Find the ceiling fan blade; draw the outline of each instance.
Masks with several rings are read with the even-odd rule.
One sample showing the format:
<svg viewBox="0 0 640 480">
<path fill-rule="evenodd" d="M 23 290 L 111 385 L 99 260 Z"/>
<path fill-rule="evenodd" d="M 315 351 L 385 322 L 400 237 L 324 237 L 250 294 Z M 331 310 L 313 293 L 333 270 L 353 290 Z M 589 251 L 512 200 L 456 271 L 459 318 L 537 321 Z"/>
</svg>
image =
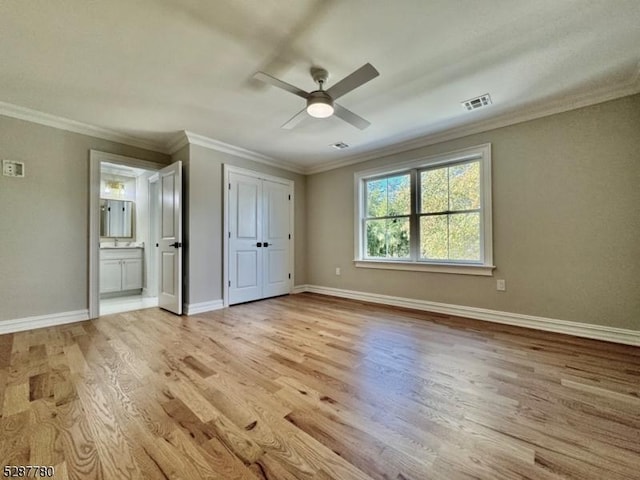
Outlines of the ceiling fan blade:
<svg viewBox="0 0 640 480">
<path fill-rule="evenodd" d="M 306 99 L 309 93 L 301 89 L 278 79 L 270 75 L 263 72 L 256 72 L 252 77 L 256 79 L 280 88 L 303 98 Z"/>
<path fill-rule="evenodd" d="M 327 90 L 327 93 L 335 100 L 373 79 L 379 75 L 379 72 L 369 63 L 367 63 L 337 83 Z"/>
<path fill-rule="evenodd" d="M 280 128 L 287 129 L 292 129 L 296 127 L 298 125 L 307 117 L 306 108 L 305 108 L 299 112 L 290 119 L 284 124 Z"/>
<path fill-rule="evenodd" d="M 371 123 L 349 110 L 336 103 L 334 106 L 334 115 L 338 117 L 356 127 L 362 130 L 366 129 Z"/>
</svg>

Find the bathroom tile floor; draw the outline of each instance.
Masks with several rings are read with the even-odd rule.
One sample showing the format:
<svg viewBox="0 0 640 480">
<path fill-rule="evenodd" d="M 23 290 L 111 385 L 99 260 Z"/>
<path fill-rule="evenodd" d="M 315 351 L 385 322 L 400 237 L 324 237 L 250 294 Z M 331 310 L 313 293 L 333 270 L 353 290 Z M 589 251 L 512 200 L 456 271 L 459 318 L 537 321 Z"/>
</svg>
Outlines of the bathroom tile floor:
<svg viewBox="0 0 640 480">
<path fill-rule="evenodd" d="M 140 295 L 132 295 L 134 296 L 118 297 L 100 300 L 100 315 L 106 315 L 126 312 L 149 308 L 158 306 L 158 297 L 147 297 Z"/>
</svg>

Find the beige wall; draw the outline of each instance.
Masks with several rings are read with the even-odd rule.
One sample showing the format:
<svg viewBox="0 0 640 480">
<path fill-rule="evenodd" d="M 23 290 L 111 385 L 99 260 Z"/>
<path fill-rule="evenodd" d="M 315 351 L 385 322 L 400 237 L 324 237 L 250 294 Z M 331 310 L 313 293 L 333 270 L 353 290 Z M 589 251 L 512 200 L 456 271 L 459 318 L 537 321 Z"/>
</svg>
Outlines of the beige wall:
<svg viewBox="0 0 640 480">
<path fill-rule="evenodd" d="M 294 191 L 295 210 L 294 214 L 295 276 L 296 284 L 306 283 L 307 278 L 305 257 L 306 251 L 306 217 L 306 180 L 304 176 L 196 145 L 191 145 L 185 170 L 187 190 L 186 199 L 186 256 L 185 303 L 194 304 L 222 299 L 223 243 L 223 163 L 293 180 L 295 184 Z"/>
<path fill-rule="evenodd" d="M 307 181 L 308 248 L 308 280 L 310 284 L 491 309 L 623 328 L 640 330 L 640 95 L 613 101 L 455 140 L 310 176 Z M 354 203 L 354 171 L 491 142 L 493 151 L 493 221 L 495 273 L 493 277 L 365 269 L 353 267 Z M 507 292 L 496 292 L 496 278 L 507 280 Z M 342 277 L 334 275 L 337 266 L 342 268 Z"/>
<path fill-rule="evenodd" d="M 77 134 L 6 117 L 0 115 L 0 158 L 25 162 L 26 178 L 0 177 L 0 320 L 81 310 L 88 308 L 88 226 L 89 150 L 93 149 L 160 162 L 169 161 L 167 156 L 83 135 Z"/>
<path fill-rule="evenodd" d="M 307 177 L 197 146 L 185 147 L 171 157 L 185 161 L 185 302 L 194 304 L 222 298 L 222 167 L 225 163 L 295 180 L 295 284 L 313 284 L 640 330 L 640 127 L 640 95 L 589 107 Z M 25 161 L 26 178 L 0 177 L 0 320 L 87 309 L 88 247 L 88 162 L 90 148 L 168 164 L 168 156 L 99 139 L 0 116 L 0 158 Z M 354 171 L 488 142 L 493 145 L 493 179 L 494 257 L 497 268 L 494 277 L 357 269 L 353 267 L 353 175 Z M 495 278 L 507 279 L 507 293 L 495 291 Z M 334 276 L 336 266 L 342 267 L 342 277 Z"/>
</svg>

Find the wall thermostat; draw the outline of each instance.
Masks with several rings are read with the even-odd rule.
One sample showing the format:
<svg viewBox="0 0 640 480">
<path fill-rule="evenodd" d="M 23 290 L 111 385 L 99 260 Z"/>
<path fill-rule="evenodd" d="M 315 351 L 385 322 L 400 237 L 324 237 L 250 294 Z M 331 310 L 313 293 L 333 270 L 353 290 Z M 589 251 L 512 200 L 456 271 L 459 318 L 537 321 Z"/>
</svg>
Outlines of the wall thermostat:
<svg viewBox="0 0 640 480">
<path fill-rule="evenodd" d="M 25 177 L 25 172 L 24 163 L 15 161 L 7 160 L 2 160 L 2 170 L 4 176 L 15 177 Z"/>
</svg>

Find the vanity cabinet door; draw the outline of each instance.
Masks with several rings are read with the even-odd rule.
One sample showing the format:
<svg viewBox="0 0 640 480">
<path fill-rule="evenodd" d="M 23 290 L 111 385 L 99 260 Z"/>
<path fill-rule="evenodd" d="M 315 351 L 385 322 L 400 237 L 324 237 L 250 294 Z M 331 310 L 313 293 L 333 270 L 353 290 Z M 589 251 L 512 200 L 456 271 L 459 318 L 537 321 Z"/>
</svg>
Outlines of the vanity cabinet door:
<svg viewBox="0 0 640 480">
<path fill-rule="evenodd" d="M 143 280 L 142 276 L 143 272 L 142 263 L 142 259 L 124 259 L 122 262 L 122 290 L 128 290 L 141 289 L 143 286 Z"/>
<path fill-rule="evenodd" d="M 117 259 L 111 260 L 101 260 L 100 265 L 100 293 L 107 293 L 122 291 L 122 285 L 121 260 Z"/>
</svg>

